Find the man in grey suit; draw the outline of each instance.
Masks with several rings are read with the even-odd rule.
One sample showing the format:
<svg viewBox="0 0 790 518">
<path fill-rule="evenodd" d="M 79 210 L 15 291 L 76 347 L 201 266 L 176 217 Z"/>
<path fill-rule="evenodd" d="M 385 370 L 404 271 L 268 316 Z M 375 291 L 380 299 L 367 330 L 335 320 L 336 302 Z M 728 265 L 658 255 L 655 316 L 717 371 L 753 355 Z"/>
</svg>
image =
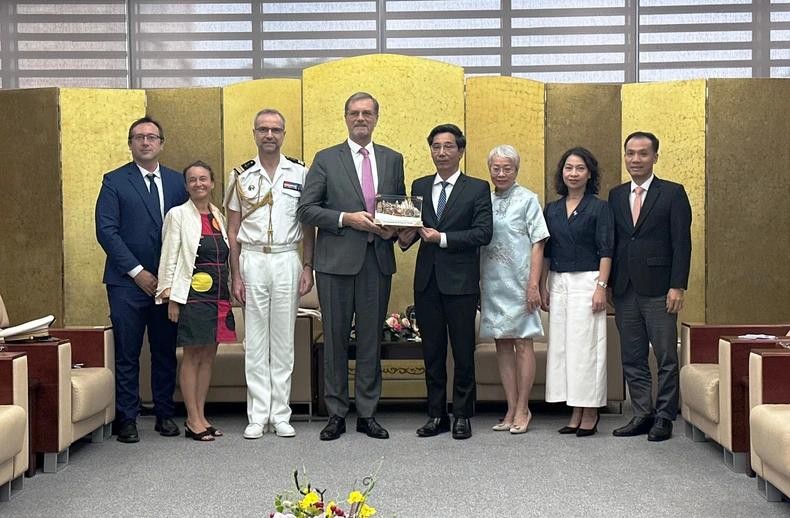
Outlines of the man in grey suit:
<svg viewBox="0 0 790 518">
<path fill-rule="evenodd" d="M 378 120 L 379 104 L 369 93 L 357 92 L 345 102 L 345 119 L 349 136 L 347 140 L 317 153 L 308 172 L 297 214 L 301 223 L 318 227 L 314 263 L 319 300 L 323 315 L 325 372 L 325 401 L 330 417 L 320 436 L 320 440 L 335 440 L 345 431 L 345 418 L 349 409 L 347 352 L 352 320 L 356 323 L 356 344 L 355 402 L 357 413 L 357 431 L 378 439 L 386 439 L 390 434 L 373 418 L 381 391 L 380 337 L 389 299 L 392 275 L 396 270 L 393 248 L 395 233 L 392 229 L 382 228 L 373 223 L 376 194 L 391 195 L 405 195 L 403 156 L 389 148 L 372 143 L 372 134 Z"/>
</svg>

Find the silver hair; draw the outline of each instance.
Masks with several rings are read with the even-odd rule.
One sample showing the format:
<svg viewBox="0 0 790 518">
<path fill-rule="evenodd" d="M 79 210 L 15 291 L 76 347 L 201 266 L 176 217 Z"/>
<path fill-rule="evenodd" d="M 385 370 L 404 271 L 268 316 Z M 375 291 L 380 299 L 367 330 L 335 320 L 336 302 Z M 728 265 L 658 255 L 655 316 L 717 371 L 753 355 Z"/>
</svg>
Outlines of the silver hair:
<svg viewBox="0 0 790 518">
<path fill-rule="evenodd" d="M 502 145 L 499 145 L 493 148 L 490 152 L 487 161 L 489 169 L 493 160 L 498 157 L 507 159 L 511 161 L 516 171 L 518 171 L 520 166 L 520 156 L 517 150 L 512 146 L 506 144 Z"/>
<path fill-rule="evenodd" d="M 271 108 L 265 108 L 257 112 L 253 120 L 253 130 L 258 118 L 262 115 L 276 115 L 280 117 L 283 125 L 283 129 L 285 129 L 285 123 L 286 123 L 284 115 L 279 111 L 275 109 Z"/>
</svg>

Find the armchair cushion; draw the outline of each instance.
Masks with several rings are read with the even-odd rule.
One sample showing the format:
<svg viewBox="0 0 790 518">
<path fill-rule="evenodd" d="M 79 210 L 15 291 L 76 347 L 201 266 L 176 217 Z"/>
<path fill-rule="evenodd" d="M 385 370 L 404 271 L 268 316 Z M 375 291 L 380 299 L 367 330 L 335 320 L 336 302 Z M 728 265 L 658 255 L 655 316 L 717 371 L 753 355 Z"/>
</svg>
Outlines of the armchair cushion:
<svg viewBox="0 0 790 518">
<path fill-rule="evenodd" d="M 771 404 L 769 405 L 758 405 L 751 410 L 750 420 L 752 444 L 754 451 L 764 463 L 789 476 L 790 476 L 790 405 L 784 404 Z"/>
<path fill-rule="evenodd" d="M 27 432 L 27 415 L 24 409 L 17 405 L 0 405 L 0 435 L 3 439 L 0 442 L 0 464 L 12 459 L 24 449 Z"/>
<path fill-rule="evenodd" d="M 711 421 L 718 423 L 720 418 L 719 405 L 719 369 L 717 364 L 690 364 L 683 367 L 680 374 L 680 386 L 685 404 Z"/>
<path fill-rule="evenodd" d="M 77 423 L 105 410 L 112 403 L 114 388 L 114 379 L 112 373 L 109 369 L 102 367 L 71 369 L 71 389 L 72 407 L 71 422 Z"/>
</svg>

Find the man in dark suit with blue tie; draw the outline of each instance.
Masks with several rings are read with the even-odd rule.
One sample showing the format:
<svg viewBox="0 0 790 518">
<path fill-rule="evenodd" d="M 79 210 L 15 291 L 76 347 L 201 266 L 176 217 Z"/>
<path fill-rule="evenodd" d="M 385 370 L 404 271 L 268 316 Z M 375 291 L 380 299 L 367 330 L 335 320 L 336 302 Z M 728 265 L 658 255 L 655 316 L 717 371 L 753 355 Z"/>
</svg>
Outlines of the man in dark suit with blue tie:
<svg viewBox="0 0 790 518">
<path fill-rule="evenodd" d="M 154 300 L 161 247 L 163 218 L 169 209 L 185 202 L 188 198 L 183 175 L 159 164 L 158 158 L 163 148 L 164 134 L 160 124 L 147 116 L 133 122 L 128 132 L 128 145 L 134 161 L 104 175 L 96 207 L 96 225 L 97 239 L 107 256 L 103 279 L 107 287 L 111 321 L 113 326 L 115 343 L 116 415 L 119 442 L 133 443 L 139 441 L 136 419 L 139 411 L 139 359 L 144 333 L 147 329 L 151 351 L 152 371 L 152 389 L 156 419 L 155 430 L 165 436 L 175 436 L 181 433 L 172 418 L 174 411 L 173 397 L 177 365 L 175 351 L 176 325 L 168 320 L 167 305 L 156 305 Z"/>
<path fill-rule="evenodd" d="M 624 146 L 626 167 L 633 180 L 610 190 L 609 203 L 615 225 L 615 251 L 610 282 L 612 286 L 617 325 L 620 333 L 623 370 L 628 385 L 634 416 L 628 424 L 613 431 L 614 436 L 634 436 L 648 433 L 648 441 L 662 441 L 671 438 L 672 424 L 678 412 L 679 386 L 677 347 L 677 315 L 683 306 L 684 292 L 687 288 L 690 266 L 691 244 L 691 207 L 683 185 L 654 177 L 653 168 L 658 159 L 659 139 L 651 133 L 635 132 L 627 137 Z M 657 362 L 658 391 L 654 405 L 652 398 L 652 380 L 648 362 L 650 344 L 653 349 Z"/>
<path fill-rule="evenodd" d="M 419 437 L 429 437 L 452 430 L 453 439 L 465 439 L 472 436 L 470 418 L 473 414 L 475 395 L 474 349 L 476 312 L 479 296 L 479 247 L 489 244 L 493 232 L 492 209 L 489 183 L 467 176 L 460 171 L 460 162 L 465 150 L 466 138 L 456 125 L 444 124 L 434 128 L 427 137 L 436 172 L 413 181 L 411 195 L 422 197 L 422 229 L 401 230 L 398 242 L 404 251 L 421 238 L 415 269 L 414 284 L 415 308 L 423 342 L 429 421 L 416 431 Z M 455 364 L 453 390 L 453 423 L 451 428 L 447 409 L 447 382 L 446 361 L 448 332 Z"/>
</svg>

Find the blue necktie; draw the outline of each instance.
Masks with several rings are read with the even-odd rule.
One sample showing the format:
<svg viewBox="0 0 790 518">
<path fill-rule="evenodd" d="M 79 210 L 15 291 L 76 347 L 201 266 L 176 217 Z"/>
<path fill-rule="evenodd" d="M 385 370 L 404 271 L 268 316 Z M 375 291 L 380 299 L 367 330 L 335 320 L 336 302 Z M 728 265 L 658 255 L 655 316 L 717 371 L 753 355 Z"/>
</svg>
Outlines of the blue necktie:
<svg viewBox="0 0 790 518">
<path fill-rule="evenodd" d="M 161 219 L 161 213 L 159 193 L 158 189 L 154 180 L 156 174 L 150 173 L 145 176 L 149 182 L 149 191 L 150 201 L 155 209 L 157 214 L 160 214 Z"/>
<path fill-rule="evenodd" d="M 442 189 L 439 196 L 436 213 L 437 215 L 437 219 L 441 219 L 446 203 L 447 199 L 446 188 L 449 184 L 449 182 L 444 181 L 440 183 L 442 184 Z"/>
</svg>

